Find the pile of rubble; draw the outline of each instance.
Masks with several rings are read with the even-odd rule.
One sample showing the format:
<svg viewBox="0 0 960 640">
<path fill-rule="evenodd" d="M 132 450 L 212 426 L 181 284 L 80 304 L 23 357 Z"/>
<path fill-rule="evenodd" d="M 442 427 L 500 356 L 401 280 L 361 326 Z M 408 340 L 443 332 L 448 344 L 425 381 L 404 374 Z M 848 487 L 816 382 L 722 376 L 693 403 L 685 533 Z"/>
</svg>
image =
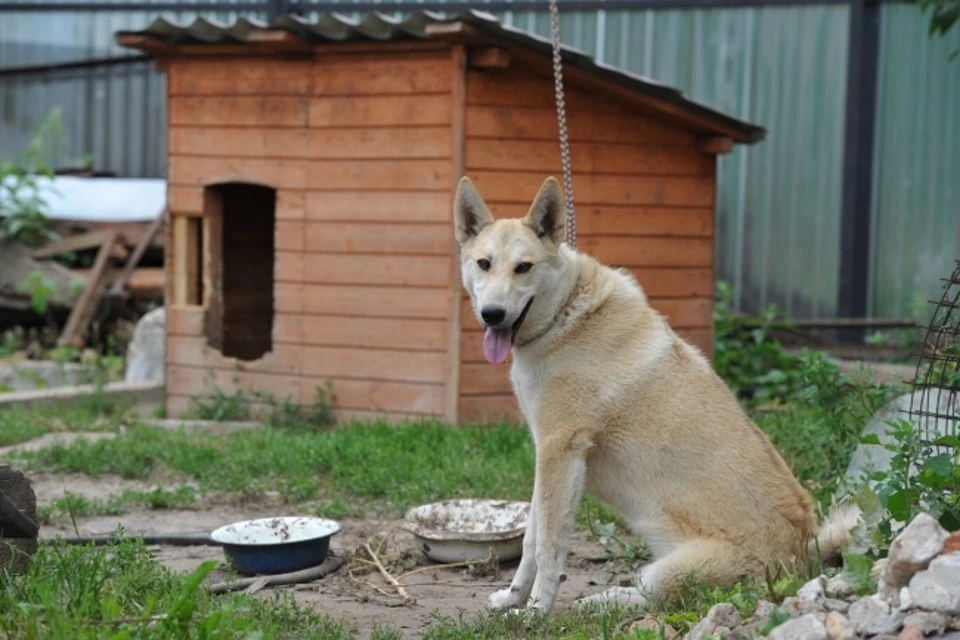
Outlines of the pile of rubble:
<svg viewBox="0 0 960 640">
<path fill-rule="evenodd" d="M 706 640 L 710 638 L 745 639 L 765 636 L 771 640 L 852 640 L 862 638 L 884 640 L 960 640 L 960 532 L 951 534 L 929 515 L 919 514 L 892 543 L 887 560 L 877 566 L 877 593 L 863 597 L 856 596 L 853 588 L 838 576 L 828 579 L 824 575 L 810 581 L 798 591 L 796 597 L 788 598 L 779 606 L 761 600 L 753 617 L 743 621 L 733 604 L 718 604 L 685 636 L 684 640 Z M 778 617 L 786 620 L 770 629 Z"/>
</svg>

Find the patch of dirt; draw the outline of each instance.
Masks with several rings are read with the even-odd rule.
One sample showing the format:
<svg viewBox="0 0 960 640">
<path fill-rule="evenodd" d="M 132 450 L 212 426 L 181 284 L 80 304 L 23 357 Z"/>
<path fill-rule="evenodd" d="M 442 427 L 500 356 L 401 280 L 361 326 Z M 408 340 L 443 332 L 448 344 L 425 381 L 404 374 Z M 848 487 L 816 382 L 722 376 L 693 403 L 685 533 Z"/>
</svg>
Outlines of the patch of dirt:
<svg viewBox="0 0 960 640">
<path fill-rule="evenodd" d="M 342 518 L 343 531 L 332 540 L 331 552 L 346 557 L 347 561 L 339 571 L 312 583 L 262 589 L 255 597 L 268 598 L 277 590 L 291 590 L 298 602 L 335 619 L 348 619 L 358 627 L 361 637 L 366 637 L 376 625 L 400 629 L 407 638 L 416 638 L 434 621 L 434 613 L 467 621 L 484 611 L 487 598 L 493 591 L 508 585 L 516 569 L 517 561 L 498 567 L 485 566 L 450 568 L 429 561 L 417 548 L 412 535 L 400 529 L 401 520 Z M 311 515 L 290 505 L 252 504 L 248 497 L 246 504 L 208 504 L 204 509 L 140 511 L 124 515 L 77 520 L 81 535 L 110 535 L 120 523 L 128 533 L 157 534 L 209 532 L 218 527 L 241 520 L 286 515 Z M 590 585 L 603 565 L 595 560 L 603 555 L 603 549 L 583 531 L 577 531 L 573 536 L 567 567 L 567 579 L 561 587 L 556 607 L 565 609 L 577 598 L 617 584 L 629 584 L 632 575 L 622 566 L 613 566 L 610 585 Z M 176 572 L 189 572 L 210 558 L 226 564 L 222 550 L 215 546 L 173 547 L 154 547 L 155 558 Z M 395 577 L 414 570 L 419 571 L 400 580 L 413 602 L 403 599 L 372 565 L 354 559 L 367 557 L 365 543 L 376 550 L 380 560 Z M 69 526 L 42 526 L 41 537 L 72 536 L 76 532 Z M 207 582 L 220 581 L 228 576 L 225 565 L 208 575 Z M 67 483 L 71 491 L 75 490 L 72 477 Z"/>
</svg>

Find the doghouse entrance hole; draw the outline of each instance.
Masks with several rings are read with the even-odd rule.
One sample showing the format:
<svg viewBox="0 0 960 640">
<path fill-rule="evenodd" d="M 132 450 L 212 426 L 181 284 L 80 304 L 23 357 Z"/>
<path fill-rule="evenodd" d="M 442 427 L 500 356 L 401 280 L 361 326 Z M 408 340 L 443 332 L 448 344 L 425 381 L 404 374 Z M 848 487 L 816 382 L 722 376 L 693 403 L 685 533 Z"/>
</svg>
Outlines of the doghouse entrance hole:
<svg viewBox="0 0 960 640">
<path fill-rule="evenodd" d="M 208 343 L 226 356 L 248 361 L 258 359 L 271 350 L 274 309 L 273 289 L 274 279 L 274 245 L 276 210 L 276 192 L 272 188 L 246 183 L 228 183 L 207 187 L 205 201 L 210 228 L 211 277 L 214 293 L 208 311 L 206 326 Z"/>
</svg>

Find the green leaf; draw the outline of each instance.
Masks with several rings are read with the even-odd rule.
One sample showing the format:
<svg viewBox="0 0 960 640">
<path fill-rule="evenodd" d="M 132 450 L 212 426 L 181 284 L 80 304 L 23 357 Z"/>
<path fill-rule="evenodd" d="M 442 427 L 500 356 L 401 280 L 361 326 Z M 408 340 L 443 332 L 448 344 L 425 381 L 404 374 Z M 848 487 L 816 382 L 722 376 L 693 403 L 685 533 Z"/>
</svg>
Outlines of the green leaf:
<svg viewBox="0 0 960 640">
<path fill-rule="evenodd" d="M 960 436 L 950 435 L 945 435 L 935 440 L 933 443 L 936 446 L 944 446 L 949 447 L 960 448 Z"/>
<path fill-rule="evenodd" d="M 926 459 L 921 467 L 921 473 L 931 472 L 939 478 L 948 479 L 951 477 L 954 468 L 952 455 L 948 453 L 944 453 Z"/>
<path fill-rule="evenodd" d="M 862 435 L 859 441 L 861 444 L 876 445 L 880 445 L 882 444 L 879 438 L 879 435 L 874 433 Z"/>
<path fill-rule="evenodd" d="M 872 566 L 872 562 L 866 555 L 850 553 L 843 553 L 843 569 L 840 575 L 841 579 L 854 588 L 856 593 L 861 594 L 871 591 L 873 587 L 870 575 Z"/>
<path fill-rule="evenodd" d="M 916 489 L 902 489 L 890 495 L 887 503 L 887 507 L 892 517 L 898 521 L 905 522 L 910 516 L 913 506 L 920 496 Z"/>
</svg>

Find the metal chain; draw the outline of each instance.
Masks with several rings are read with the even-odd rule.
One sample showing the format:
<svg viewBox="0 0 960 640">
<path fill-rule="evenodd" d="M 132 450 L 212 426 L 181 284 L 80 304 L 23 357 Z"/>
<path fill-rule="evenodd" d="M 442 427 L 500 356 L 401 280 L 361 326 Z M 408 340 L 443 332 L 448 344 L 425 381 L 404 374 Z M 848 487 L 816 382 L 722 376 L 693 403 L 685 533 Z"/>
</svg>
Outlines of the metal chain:
<svg viewBox="0 0 960 640">
<path fill-rule="evenodd" d="M 572 248 L 576 249 L 576 228 L 574 210 L 574 196 L 571 172 L 571 164 L 566 115 L 565 100 L 563 84 L 560 42 L 558 0 L 549 0 L 553 54 L 553 66 L 555 85 L 556 107 L 559 135 L 564 190 L 566 203 L 567 229 L 567 242 Z"/>
</svg>

